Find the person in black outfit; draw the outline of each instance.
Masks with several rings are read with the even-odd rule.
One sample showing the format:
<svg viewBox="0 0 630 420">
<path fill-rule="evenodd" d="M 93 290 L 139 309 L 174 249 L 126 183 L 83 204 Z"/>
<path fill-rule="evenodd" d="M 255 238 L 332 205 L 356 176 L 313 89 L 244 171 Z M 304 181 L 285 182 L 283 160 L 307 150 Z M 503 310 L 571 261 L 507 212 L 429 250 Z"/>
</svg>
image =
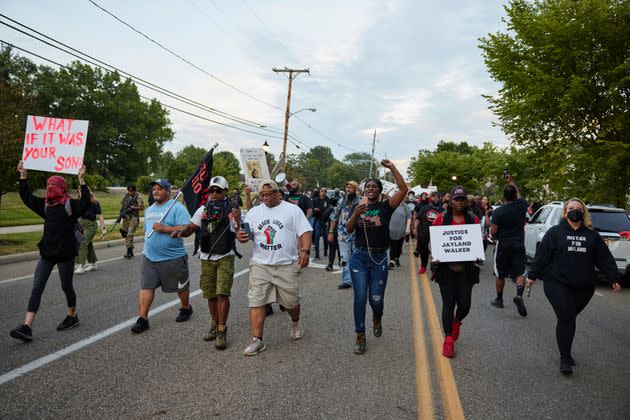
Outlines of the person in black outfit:
<svg viewBox="0 0 630 420">
<path fill-rule="evenodd" d="M 494 262 L 496 279 L 496 288 L 497 298 L 491 301 L 492 305 L 498 308 L 503 308 L 503 292 L 505 284 L 505 278 L 509 276 L 516 284 L 516 295 L 513 299 L 519 314 L 524 317 L 528 314 L 522 298 L 525 284 L 525 261 L 524 228 L 526 221 L 527 203 L 520 195 L 518 188 L 511 175 L 507 174 L 509 184 L 505 186 L 503 193 L 505 204 L 494 211 L 492 218 L 491 235 L 499 242 L 495 248 Z"/>
<path fill-rule="evenodd" d="M 576 329 L 576 317 L 587 305 L 594 294 L 597 280 L 596 266 L 606 277 L 616 293 L 621 290 L 617 268 L 613 255 L 599 234 L 594 230 L 588 210 L 583 201 L 577 198 L 572 198 L 565 203 L 561 222 L 547 231 L 538 248 L 531 269 L 528 274 L 527 284 L 530 288 L 537 279 L 544 278 L 544 292 L 557 317 L 556 337 L 560 355 L 560 373 L 571 374 L 575 362 L 572 356 L 572 344 Z"/>
<path fill-rule="evenodd" d="M 373 333 L 375 337 L 380 337 L 382 333 L 382 318 L 384 306 L 384 296 L 388 275 L 387 250 L 389 246 L 389 225 L 392 214 L 404 199 L 408 188 L 401 175 L 393 163 L 386 159 L 380 163 L 390 170 L 396 181 L 398 190 L 391 198 L 379 201 L 383 188 L 381 181 L 377 179 L 369 179 L 365 184 L 365 199 L 355 208 L 351 217 L 346 223 L 346 229 L 349 235 L 356 231 L 354 242 L 356 251 L 351 255 L 349 263 L 354 299 L 354 313 L 355 331 L 357 335 L 353 353 L 362 355 L 366 350 L 365 324 L 366 310 L 366 304 L 368 300 L 373 312 Z"/>
<path fill-rule="evenodd" d="M 414 232 L 416 232 L 416 256 L 420 256 L 421 261 L 418 273 L 423 275 L 426 271 L 430 253 L 429 248 L 430 237 L 429 236 L 429 227 L 433 224 L 437 217 L 443 210 L 439 203 L 440 201 L 439 193 L 435 192 L 431 192 L 431 201 L 420 210 L 417 216 L 414 228 Z"/>
<path fill-rule="evenodd" d="M 314 217 L 313 232 L 313 239 L 315 251 L 315 259 L 319 259 L 320 256 L 319 249 L 320 236 L 323 238 L 323 244 L 324 256 L 327 256 L 329 244 L 328 243 L 326 231 L 326 224 L 328 220 L 322 217 L 326 212 L 327 209 L 332 207 L 330 200 L 326 194 L 326 188 L 321 188 L 313 200 L 313 213 Z M 327 216 L 330 216 L 329 211 Z"/>
<path fill-rule="evenodd" d="M 42 238 L 38 244 L 40 257 L 35 270 L 32 289 L 24 322 L 10 332 L 11 337 L 27 342 L 32 341 L 32 325 L 40 305 L 42 295 L 53 268 L 57 265 L 63 291 L 66 297 L 67 309 L 67 317 L 56 327 L 59 332 L 78 326 L 79 321 L 76 311 L 76 294 L 73 287 L 74 260 L 78 253 L 78 245 L 75 229 L 79 217 L 88 207 L 90 194 L 88 188 L 83 179 L 86 171 L 84 164 L 79 170 L 78 175 L 81 192 L 81 199 L 71 199 L 67 192 L 66 180 L 60 176 L 52 176 L 47 179 L 46 199 L 34 196 L 28 187 L 27 178 L 27 172 L 21 160 L 17 167 L 20 177 L 20 196 L 24 204 L 45 220 Z"/>
<path fill-rule="evenodd" d="M 447 262 L 442 263 L 434 259 L 431 270 L 435 272 L 435 281 L 439 284 L 442 301 L 442 321 L 445 338 L 442 354 L 446 357 L 451 358 L 455 357 L 454 343 L 459 337 L 463 319 L 467 316 L 471 307 L 473 285 L 479 282 L 479 268 L 475 261 Z M 452 189 L 451 195 L 451 204 L 447 210 L 439 214 L 432 225 L 436 226 L 447 225 L 480 224 L 480 219 L 467 209 L 466 189 L 462 186 L 457 186 Z M 481 228 L 478 233 L 481 237 Z"/>
<path fill-rule="evenodd" d="M 312 200 L 305 195 L 300 192 L 301 185 L 297 181 L 293 181 L 287 185 L 288 194 L 285 196 L 285 200 L 300 207 L 311 224 L 313 223 L 313 205 Z"/>
</svg>

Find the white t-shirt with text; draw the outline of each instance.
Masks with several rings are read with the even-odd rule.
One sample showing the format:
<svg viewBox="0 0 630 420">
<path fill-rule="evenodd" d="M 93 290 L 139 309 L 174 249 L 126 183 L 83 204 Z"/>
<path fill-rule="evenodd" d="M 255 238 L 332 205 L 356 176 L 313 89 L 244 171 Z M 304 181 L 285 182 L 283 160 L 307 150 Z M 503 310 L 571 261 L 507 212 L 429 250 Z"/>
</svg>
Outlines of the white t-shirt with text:
<svg viewBox="0 0 630 420">
<path fill-rule="evenodd" d="M 265 265 L 287 265 L 298 261 L 298 238 L 306 232 L 313 231 L 301 208 L 284 201 L 275 207 L 268 207 L 264 204 L 255 207 L 248 211 L 245 217 L 245 222 L 249 223 L 252 232 L 254 236 L 254 247 L 252 260 L 257 263 Z"/>
</svg>

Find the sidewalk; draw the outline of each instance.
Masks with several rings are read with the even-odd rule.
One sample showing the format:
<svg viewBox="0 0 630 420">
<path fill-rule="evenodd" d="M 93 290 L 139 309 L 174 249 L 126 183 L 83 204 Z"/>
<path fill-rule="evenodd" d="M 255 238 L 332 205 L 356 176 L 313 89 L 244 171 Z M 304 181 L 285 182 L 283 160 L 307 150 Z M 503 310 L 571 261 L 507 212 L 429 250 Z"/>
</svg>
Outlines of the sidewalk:
<svg viewBox="0 0 630 420">
<path fill-rule="evenodd" d="M 0 234 L 24 233 L 31 232 L 37 232 L 43 230 L 43 224 L 38 224 L 36 225 L 28 225 L 18 226 L 4 227 L 0 227 Z M 105 219 L 105 225 L 112 225 L 116 219 Z M 143 223 L 143 217 L 140 218 L 140 223 Z M 119 224 L 122 225 L 122 222 Z"/>
</svg>

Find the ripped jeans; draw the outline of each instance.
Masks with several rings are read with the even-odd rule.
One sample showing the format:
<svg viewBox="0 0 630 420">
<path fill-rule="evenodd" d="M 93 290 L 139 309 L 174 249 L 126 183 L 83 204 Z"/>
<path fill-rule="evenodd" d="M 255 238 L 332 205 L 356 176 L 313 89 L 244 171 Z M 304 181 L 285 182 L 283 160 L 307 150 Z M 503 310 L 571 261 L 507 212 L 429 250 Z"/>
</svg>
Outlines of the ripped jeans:
<svg viewBox="0 0 630 420">
<path fill-rule="evenodd" d="M 384 296 L 388 275 L 388 263 L 387 252 L 379 253 L 372 253 L 370 259 L 370 255 L 367 251 L 357 250 L 351 255 L 349 266 L 353 289 L 354 297 L 354 312 L 355 332 L 360 333 L 365 332 L 366 303 L 369 295 L 369 303 L 372 309 L 373 315 L 373 319 L 378 320 L 382 319 L 384 304 Z"/>
</svg>

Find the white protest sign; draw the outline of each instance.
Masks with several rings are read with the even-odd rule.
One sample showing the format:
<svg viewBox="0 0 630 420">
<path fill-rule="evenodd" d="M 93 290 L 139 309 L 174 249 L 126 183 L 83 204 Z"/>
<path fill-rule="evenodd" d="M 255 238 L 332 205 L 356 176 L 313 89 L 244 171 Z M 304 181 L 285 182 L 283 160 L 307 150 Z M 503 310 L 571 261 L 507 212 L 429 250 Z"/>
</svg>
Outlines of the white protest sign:
<svg viewBox="0 0 630 420">
<path fill-rule="evenodd" d="M 259 184 L 264 180 L 270 178 L 269 172 L 264 151 L 262 148 L 241 148 L 240 151 L 241 164 L 244 171 L 246 184 L 256 190 Z"/>
<path fill-rule="evenodd" d="M 479 224 L 465 224 L 463 225 L 430 226 L 430 232 L 431 252 L 434 259 L 443 262 L 449 262 L 474 261 L 477 259 L 485 260 L 485 254 L 483 249 L 483 245 L 481 229 Z"/>
<path fill-rule="evenodd" d="M 34 116 L 28 115 L 27 120 L 24 146 L 22 156 L 25 168 L 35 170 L 59 173 L 77 174 L 83 163 L 89 120 L 78 120 L 49 117 Z"/>
</svg>

